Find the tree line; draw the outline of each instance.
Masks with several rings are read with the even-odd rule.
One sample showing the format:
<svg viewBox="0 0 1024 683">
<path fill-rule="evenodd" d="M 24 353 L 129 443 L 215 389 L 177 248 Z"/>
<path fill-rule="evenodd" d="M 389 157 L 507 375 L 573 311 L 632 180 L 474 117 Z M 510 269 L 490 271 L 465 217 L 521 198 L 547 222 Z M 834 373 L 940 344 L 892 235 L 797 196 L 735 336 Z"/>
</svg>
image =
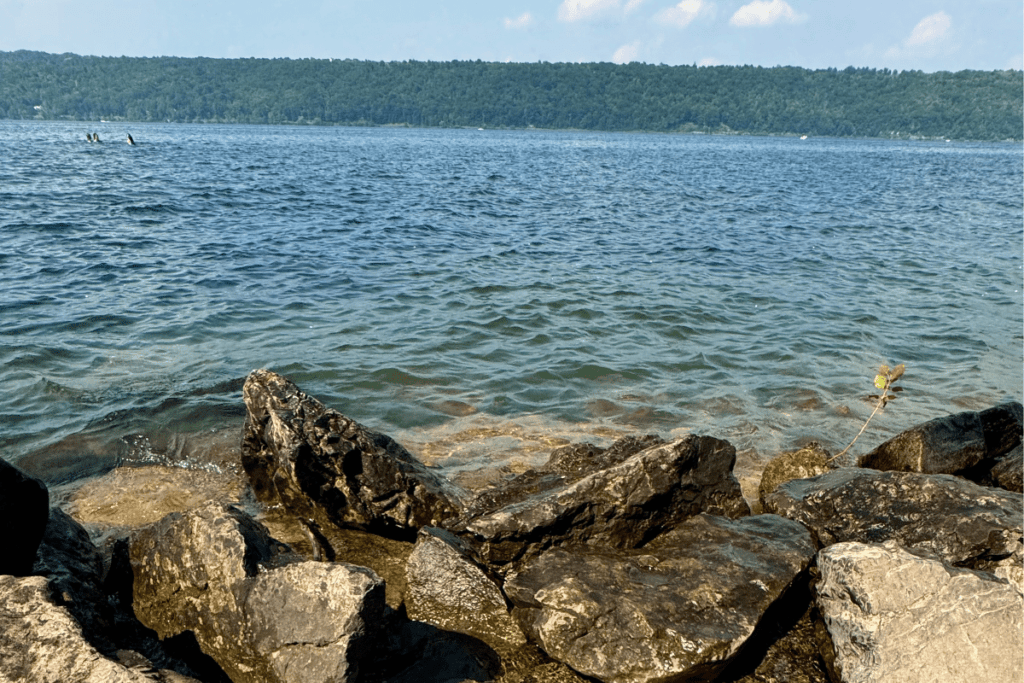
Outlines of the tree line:
<svg viewBox="0 0 1024 683">
<path fill-rule="evenodd" d="M 712 67 L 596 63 L 397 62 L 314 59 L 247 59 L 102 57 L 22 51 L 0 52 L 0 118 L 13 119 L 211 122 L 229 123 L 574 129 L 612 131 L 701 132 L 829 136 L 945 138 L 967 140 L 1022 140 L 1024 136 L 1024 81 L 1021 70 L 930 72 L 861 68 L 811 70 L 795 67 L 716 66 Z"/>
</svg>

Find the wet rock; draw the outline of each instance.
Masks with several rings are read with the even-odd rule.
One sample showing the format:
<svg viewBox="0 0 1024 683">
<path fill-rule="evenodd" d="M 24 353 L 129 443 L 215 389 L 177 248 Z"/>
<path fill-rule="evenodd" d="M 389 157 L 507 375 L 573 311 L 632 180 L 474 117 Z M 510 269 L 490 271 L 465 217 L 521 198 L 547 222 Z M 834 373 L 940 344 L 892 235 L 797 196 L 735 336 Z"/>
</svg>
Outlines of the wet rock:
<svg viewBox="0 0 1024 683">
<path fill-rule="evenodd" d="M 905 547 L 930 553 L 956 566 L 988 571 L 1002 570 L 1019 574 L 1024 550 L 1021 496 L 1005 491 L 982 486 L 951 475 L 934 475 L 849 468 L 836 470 L 820 476 L 786 483 L 766 499 L 766 510 L 800 522 L 812 530 L 820 546 L 850 541 L 877 543 L 893 540 Z"/>
<path fill-rule="evenodd" d="M 1024 447 L 1019 445 L 999 461 L 991 470 L 991 476 L 995 485 L 1013 492 L 1020 493 L 1024 492 Z"/>
<path fill-rule="evenodd" d="M 0 519 L 4 520 L 5 546 L 0 555 L 0 574 L 23 576 L 31 572 L 37 549 L 42 538 L 49 516 L 49 495 L 46 487 L 42 482 L 27 475 L 0 458 Z"/>
<path fill-rule="evenodd" d="M 49 683 L 59 681 L 74 681 L 84 683 L 131 683 L 153 681 L 146 673 L 125 666 L 103 655 L 86 640 L 78 623 L 65 608 L 55 602 L 46 578 L 39 576 L 19 577 L 0 574 L 0 680 L 30 683 Z"/>
<path fill-rule="evenodd" d="M 556 452 L 555 465 L 539 473 L 526 473 L 522 480 L 513 479 L 508 485 L 509 496 L 499 493 L 483 504 L 476 503 L 462 520 L 451 528 L 474 547 L 485 561 L 500 572 L 507 572 L 513 564 L 552 547 L 589 545 L 610 548 L 633 548 L 703 511 L 737 518 L 750 513 L 732 469 L 737 454 L 730 443 L 710 437 L 691 435 L 670 443 L 662 443 L 632 452 L 632 448 L 623 449 L 610 466 L 579 476 L 568 475 L 557 463 L 567 456 Z"/>
<path fill-rule="evenodd" d="M 1002 459 L 1021 443 L 1023 424 L 1021 403 L 1011 402 L 979 412 L 966 412 L 937 418 L 906 430 L 873 450 L 858 461 L 858 466 L 887 471 L 904 471 L 937 474 L 955 474 L 986 485 L 999 485 L 992 472 Z"/>
<path fill-rule="evenodd" d="M 770 461 L 764 468 L 759 489 L 759 501 L 763 509 L 766 497 L 775 491 L 781 484 L 796 479 L 803 479 L 813 477 L 827 472 L 831 469 L 829 461 L 832 455 L 817 442 L 813 442 L 797 450 L 785 452 Z"/>
<path fill-rule="evenodd" d="M 500 653 L 510 653 L 526 644 L 526 640 L 519 626 L 511 616 L 504 597 L 497 585 L 471 558 L 472 552 L 460 539 L 443 530 L 428 527 L 421 530 L 414 549 L 409 558 L 406 573 L 407 581 L 406 608 L 409 619 L 427 622 L 445 630 L 469 635 L 482 641 Z"/>
<path fill-rule="evenodd" d="M 412 539 L 420 526 L 437 525 L 459 514 L 461 491 L 419 462 L 391 437 L 371 431 L 303 393 L 289 380 L 268 370 L 256 370 L 249 375 L 242 390 L 247 411 L 242 440 L 242 464 L 260 501 L 282 504 L 295 514 L 318 520 L 323 516 L 338 526 L 361 529 L 392 537 Z"/>
<path fill-rule="evenodd" d="M 811 563 L 815 550 L 810 534 L 802 525 L 770 514 L 736 520 L 701 513 L 642 548 L 627 550 L 552 549 L 532 560 L 506 580 L 505 591 L 515 606 L 514 613 L 532 638 L 549 655 L 581 673 L 609 683 L 633 683 L 676 680 L 711 680 L 738 656 L 771 605 L 781 598 Z"/>
<path fill-rule="evenodd" d="M 304 682 L 356 680 L 361 664 L 371 653 L 370 645 L 382 620 L 384 609 L 384 584 L 368 569 L 337 563 L 305 562 L 269 536 L 265 529 L 238 509 L 214 504 L 184 514 L 172 513 L 159 522 L 134 534 L 129 555 L 134 576 L 134 609 L 140 620 L 164 638 L 191 630 L 201 648 L 220 665 L 235 683 L 300 681 Z"/>
<path fill-rule="evenodd" d="M 817 561 L 822 576 L 817 588 L 817 601 L 831 638 L 835 680 L 844 682 L 865 681 L 898 681 L 905 683 L 944 681 L 981 681 L 1015 683 L 1024 678 L 1024 649 L 1021 638 L 1024 603 L 1021 593 L 1012 586 L 984 573 L 953 568 L 948 564 L 912 554 L 891 541 L 884 544 L 841 543 L 822 550 Z"/>
</svg>

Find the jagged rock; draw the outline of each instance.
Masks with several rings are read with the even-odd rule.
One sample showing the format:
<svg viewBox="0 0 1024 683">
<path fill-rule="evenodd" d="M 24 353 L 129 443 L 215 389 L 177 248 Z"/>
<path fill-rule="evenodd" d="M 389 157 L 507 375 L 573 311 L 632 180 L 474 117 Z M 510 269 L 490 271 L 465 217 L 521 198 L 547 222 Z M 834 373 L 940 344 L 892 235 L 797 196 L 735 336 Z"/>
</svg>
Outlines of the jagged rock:
<svg viewBox="0 0 1024 683">
<path fill-rule="evenodd" d="M 39 576 L 19 577 L 0 574 L 0 681 L 16 681 L 20 683 L 50 683 L 69 681 L 80 683 L 141 683 L 154 681 L 145 673 L 125 666 L 102 655 L 84 637 L 80 626 L 67 610 L 55 602 L 46 578 Z"/>
<path fill-rule="evenodd" d="M 39 544 L 43 536 L 49 515 L 49 496 L 47 488 L 42 482 L 27 475 L 14 466 L 0 459 L 0 519 L 4 520 L 5 546 L 0 555 L 0 574 L 22 576 L 30 573 Z"/>
<path fill-rule="evenodd" d="M 993 485 L 991 471 L 1003 457 L 1021 443 L 1022 423 L 1022 405 L 1012 401 L 980 412 L 965 412 L 937 418 L 915 426 L 880 445 L 858 460 L 858 466 L 887 471 L 904 471 L 934 474 L 956 474 L 986 485 Z"/>
<path fill-rule="evenodd" d="M 474 547 L 485 561 L 500 572 L 507 572 L 514 564 L 552 547 L 591 545 L 610 548 L 634 548 L 702 511 L 734 517 L 750 514 L 732 470 L 737 454 L 730 443 L 710 437 L 689 435 L 671 443 L 660 443 L 632 453 L 632 447 L 620 450 L 629 455 L 603 469 L 577 477 L 565 473 L 557 463 L 567 456 L 556 451 L 555 466 L 540 473 L 526 473 L 524 483 L 513 479 L 508 486 L 513 495 L 492 495 L 482 504 L 475 504 L 464 518 L 450 528 Z"/>
<path fill-rule="evenodd" d="M 813 477 L 830 471 L 829 461 L 831 457 L 830 453 L 817 442 L 813 442 L 797 450 L 784 452 L 770 461 L 764 468 L 759 488 L 759 501 L 763 509 L 765 498 L 776 490 L 778 486 L 788 481 Z"/>
<path fill-rule="evenodd" d="M 770 514 L 733 520 L 719 516 L 702 514 L 689 519 L 642 548 L 622 551 L 553 548 L 527 563 L 521 571 L 509 575 L 504 589 L 515 606 L 514 612 L 530 636 L 549 655 L 581 673 L 609 683 L 632 683 L 679 680 L 711 680 L 736 658 L 767 611 L 811 564 L 815 549 L 809 532 L 802 525 Z"/>
<path fill-rule="evenodd" d="M 817 601 L 831 638 L 834 679 L 843 683 L 875 681 L 899 681 L 903 683 L 946 681 L 985 681 L 989 683 L 1019 683 L 1024 675 L 1024 648 L 1022 644 L 1024 601 L 1019 590 L 984 573 L 954 568 L 943 562 L 914 555 L 890 541 L 884 544 L 842 543 L 824 549 L 817 560 L 822 577 L 817 587 Z"/>
<path fill-rule="evenodd" d="M 382 581 L 368 569 L 337 563 L 305 562 L 269 536 L 263 527 L 235 508 L 213 504 L 187 513 L 172 513 L 156 524 L 138 531 L 131 540 L 130 556 L 134 579 L 134 609 L 140 620 L 164 638 L 191 630 L 202 649 L 217 661 L 235 683 L 318 682 L 355 680 L 384 613 L 384 589 Z"/>
<path fill-rule="evenodd" d="M 828 668 L 819 650 L 819 619 L 816 607 L 808 600 L 807 608 L 794 624 L 784 620 L 779 626 L 789 627 L 768 635 L 770 641 L 763 657 L 756 657 L 754 652 L 739 661 L 723 674 L 719 680 L 734 683 L 831 683 Z M 741 672 L 735 670 L 748 670 L 753 668 L 753 672 L 738 678 L 733 675 Z"/>
<path fill-rule="evenodd" d="M 1019 445 L 997 463 L 991 470 L 991 476 L 997 486 L 1018 493 L 1024 492 L 1024 447 Z"/>
<path fill-rule="evenodd" d="M 510 653 L 526 644 L 526 640 L 519 626 L 511 616 L 504 597 L 497 585 L 471 558 L 471 551 L 460 539 L 443 530 L 427 527 L 420 531 L 415 547 L 409 558 L 406 573 L 407 583 L 406 608 L 409 619 L 427 622 L 445 630 L 465 634 L 479 639 L 499 653 Z"/>
<path fill-rule="evenodd" d="M 326 519 L 342 527 L 356 528 L 399 538 L 413 538 L 420 526 L 436 526 L 460 513 L 462 492 L 418 461 L 391 437 L 371 431 L 303 393 L 289 380 L 268 370 L 252 371 L 242 389 L 247 412 L 242 438 L 242 463 L 258 498 L 268 503 L 281 503 L 295 514 L 314 519 Z"/>
<path fill-rule="evenodd" d="M 1019 572 L 1024 551 L 1021 497 L 1006 491 L 982 486 L 951 475 L 935 475 L 848 468 L 836 470 L 813 478 L 787 482 L 766 499 L 766 510 L 801 522 L 813 531 L 820 546 L 849 541 L 878 543 L 893 539 L 906 547 L 929 552 L 953 565 L 994 572 L 1001 567 Z"/>
</svg>

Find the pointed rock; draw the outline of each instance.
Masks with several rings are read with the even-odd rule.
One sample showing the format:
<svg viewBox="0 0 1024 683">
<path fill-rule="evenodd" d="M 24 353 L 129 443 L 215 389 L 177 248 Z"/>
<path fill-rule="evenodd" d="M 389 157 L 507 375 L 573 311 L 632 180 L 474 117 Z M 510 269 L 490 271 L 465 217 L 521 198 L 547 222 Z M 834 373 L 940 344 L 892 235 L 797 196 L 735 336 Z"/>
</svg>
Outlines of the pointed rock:
<svg viewBox="0 0 1024 683">
<path fill-rule="evenodd" d="M 750 513 L 732 469 L 737 454 L 730 443 L 711 437 L 690 435 L 676 441 L 644 447 L 644 442 L 620 449 L 605 469 L 583 468 L 582 476 L 569 474 L 558 464 L 568 457 L 556 450 L 554 465 L 538 473 L 528 473 L 508 483 L 507 490 L 492 496 L 487 504 L 475 506 L 451 529 L 472 545 L 487 563 L 503 574 L 515 563 L 553 547 L 587 545 L 608 548 L 634 548 L 702 511 L 736 518 Z M 597 457 L 598 466 L 608 464 L 608 457 Z"/>
<path fill-rule="evenodd" d="M 242 464 L 260 501 L 282 504 L 295 514 L 310 518 L 325 517 L 342 528 L 354 528 L 411 540 L 421 526 L 437 526 L 460 512 L 460 490 L 416 460 L 406 449 L 387 436 L 372 431 L 304 394 L 293 382 L 268 370 L 252 371 L 242 389 L 247 412 L 242 439 Z"/>
<path fill-rule="evenodd" d="M 49 494 L 45 485 L 40 481 L 29 476 L 0 458 L 0 519 L 4 520 L 5 536 L 5 547 L 0 556 L 0 575 L 6 574 L 20 576 L 31 573 L 37 551 L 49 518 Z"/>
</svg>

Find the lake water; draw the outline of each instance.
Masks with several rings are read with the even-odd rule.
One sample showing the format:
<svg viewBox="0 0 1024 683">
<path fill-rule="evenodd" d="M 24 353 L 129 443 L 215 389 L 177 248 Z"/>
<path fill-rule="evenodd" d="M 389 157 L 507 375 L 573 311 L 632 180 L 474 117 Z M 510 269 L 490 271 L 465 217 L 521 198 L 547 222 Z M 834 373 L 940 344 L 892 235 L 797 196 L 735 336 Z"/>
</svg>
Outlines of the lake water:
<svg viewBox="0 0 1024 683">
<path fill-rule="evenodd" d="M 710 434 L 733 442 L 742 467 L 754 470 L 781 450 L 816 440 L 838 453 L 871 413 L 872 378 L 879 363 L 906 363 L 905 392 L 876 418 L 853 450 L 859 454 L 915 423 L 1022 397 L 1022 264 L 1024 185 L 1021 145 L 572 132 L 0 122 L 0 450 L 0 456 L 53 483 L 88 477 L 122 462 L 164 462 L 211 469 L 236 456 L 242 419 L 241 384 L 252 368 L 272 367 L 333 408 L 400 441 L 429 463 L 457 475 L 495 466 L 524 467 L 544 460 L 551 446 L 575 439 L 601 444 L 626 433 Z M 104 142 L 85 142 L 94 130 Z"/>
</svg>

